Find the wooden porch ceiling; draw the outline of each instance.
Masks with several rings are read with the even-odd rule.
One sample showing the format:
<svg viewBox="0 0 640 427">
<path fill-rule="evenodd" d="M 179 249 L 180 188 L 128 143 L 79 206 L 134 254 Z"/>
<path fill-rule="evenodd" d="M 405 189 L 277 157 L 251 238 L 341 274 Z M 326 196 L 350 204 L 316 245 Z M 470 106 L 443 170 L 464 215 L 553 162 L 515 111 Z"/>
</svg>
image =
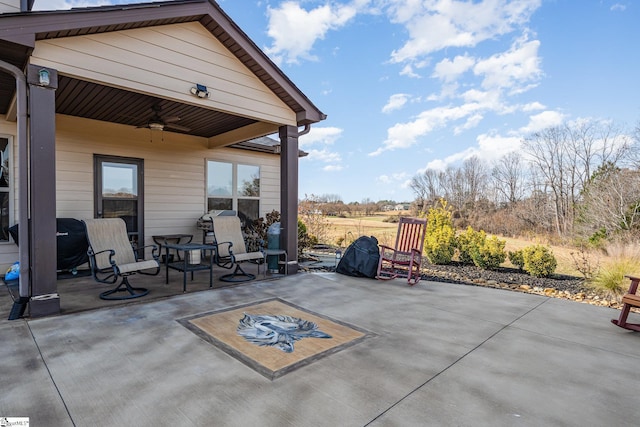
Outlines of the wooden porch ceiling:
<svg viewBox="0 0 640 427">
<path fill-rule="evenodd" d="M 142 94 L 80 80 L 60 75 L 58 88 L 56 92 L 56 113 L 138 127 L 144 127 L 154 114 L 153 107 L 160 107 L 160 117 L 177 117 L 181 119 L 173 123 L 190 130 L 173 129 L 169 126 L 164 130 L 208 138 L 255 123 L 254 120 L 225 113 Z"/>
</svg>

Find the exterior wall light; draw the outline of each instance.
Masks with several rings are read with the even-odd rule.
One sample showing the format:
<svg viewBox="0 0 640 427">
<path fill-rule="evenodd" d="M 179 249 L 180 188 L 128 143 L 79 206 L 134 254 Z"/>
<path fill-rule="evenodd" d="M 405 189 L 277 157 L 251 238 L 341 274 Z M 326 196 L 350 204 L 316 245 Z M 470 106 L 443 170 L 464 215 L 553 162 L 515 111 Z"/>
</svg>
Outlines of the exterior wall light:
<svg viewBox="0 0 640 427">
<path fill-rule="evenodd" d="M 196 86 L 191 88 L 190 92 L 194 95 L 200 98 L 209 98 L 209 93 L 206 86 L 200 84 L 196 84 Z"/>
<path fill-rule="evenodd" d="M 38 71 L 38 80 L 40 85 L 44 86 L 48 86 L 50 83 L 50 74 L 49 70 L 43 68 Z"/>
</svg>

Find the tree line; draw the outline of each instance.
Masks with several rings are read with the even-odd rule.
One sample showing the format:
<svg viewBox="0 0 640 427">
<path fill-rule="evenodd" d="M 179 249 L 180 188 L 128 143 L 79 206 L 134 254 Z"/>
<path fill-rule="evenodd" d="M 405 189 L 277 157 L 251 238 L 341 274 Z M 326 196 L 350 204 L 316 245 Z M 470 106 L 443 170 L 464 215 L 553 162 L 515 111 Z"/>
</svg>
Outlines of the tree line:
<svg viewBox="0 0 640 427">
<path fill-rule="evenodd" d="M 637 238 L 640 233 L 640 125 L 628 133 L 611 122 L 591 120 L 580 120 L 545 129 L 531 134 L 524 139 L 519 150 L 511 152 L 492 164 L 485 163 L 477 157 L 468 158 L 459 166 L 450 166 L 444 170 L 429 169 L 413 177 L 410 184 L 415 196 L 414 207 L 418 214 L 424 214 L 440 200 L 444 198 L 452 208 L 456 227 L 463 228 L 470 226 L 492 233 L 506 235 L 547 234 L 569 239 L 579 238 L 595 240 L 616 238 L 625 240 Z"/>
</svg>

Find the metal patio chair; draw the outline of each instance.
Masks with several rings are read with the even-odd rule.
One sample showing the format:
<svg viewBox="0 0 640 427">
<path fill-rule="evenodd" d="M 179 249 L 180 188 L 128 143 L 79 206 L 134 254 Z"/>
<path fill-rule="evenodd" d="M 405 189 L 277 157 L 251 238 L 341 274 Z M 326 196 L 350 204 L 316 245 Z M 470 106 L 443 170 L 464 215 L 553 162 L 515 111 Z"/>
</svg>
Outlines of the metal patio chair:
<svg viewBox="0 0 640 427">
<path fill-rule="evenodd" d="M 420 270 L 427 220 L 420 218 L 407 218 L 401 217 L 399 221 L 395 247 L 393 248 L 384 245 L 380 245 L 380 256 L 376 278 L 382 280 L 388 280 L 398 278 L 407 278 L 408 284 L 413 285 L 419 282 L 421 275 Z"/>
<path fill-rule="evenodd" d="M 255 275 L 245 272 L 241 267 L 240 263 L 252 260 L 263 262 L 264 255 L 261 251 L 247 252 L 241 228 L 241 223 L 239 217 L 235 216 L 217 216 L 212 218 L 212 226 L 215 242 L 218 246 L 216 253 L 216 264 L 224 268 L 230 269 L 236 267 L 232 273 L 220 277 L 220 281 L 231 282 L 241 282 L 255 279 Z M 259 262 L 258 264 L 258 274 L 259 272 Z"/>
<path fill-rule="evenodd" d="M 160 265 L 158 259 L 158 245 L 145 246 L 134 250 L 129 240 L 125 222 L 120 218 L 83 219 L 86 228 L 89 247 L 88 252 L 90 265 L 93 277 L 97 282 L 112 284 L 122 277 L 120 284 L 115 288 L 100 294 L 100 299 L 111 300 L 121 300 L 141 297 L 149 293 L 149 289 L 132 287 L 129 282 L 128 277 L 137 273 L 151 275 L 157 275 L 160 271 Z M 149 260 L 140 260 L 140 257 L 136 256 L 136 252 L 144 254 L 144 249 L 151 246 L 153 259 Z M 113 295 L 121 292 L 127 292 L 123 295 Z"/>
</svg>

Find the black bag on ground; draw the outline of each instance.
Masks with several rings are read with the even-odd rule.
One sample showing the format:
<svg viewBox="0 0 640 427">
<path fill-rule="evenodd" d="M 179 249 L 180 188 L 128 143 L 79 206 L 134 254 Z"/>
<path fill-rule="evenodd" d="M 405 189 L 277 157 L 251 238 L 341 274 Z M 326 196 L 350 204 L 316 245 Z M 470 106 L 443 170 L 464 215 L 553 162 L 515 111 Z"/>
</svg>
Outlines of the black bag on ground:
<svg viewBox="0 0 640 427">
<path fill-rule="evenodd" d="M 379 258 L 379 253 L 378 242 L 375 237 L 361 236 L 347 248 L 336 269 L 336 272 L 342 274 L 350 276 L 374 278 L 376 277 Z"/>
</svg>

